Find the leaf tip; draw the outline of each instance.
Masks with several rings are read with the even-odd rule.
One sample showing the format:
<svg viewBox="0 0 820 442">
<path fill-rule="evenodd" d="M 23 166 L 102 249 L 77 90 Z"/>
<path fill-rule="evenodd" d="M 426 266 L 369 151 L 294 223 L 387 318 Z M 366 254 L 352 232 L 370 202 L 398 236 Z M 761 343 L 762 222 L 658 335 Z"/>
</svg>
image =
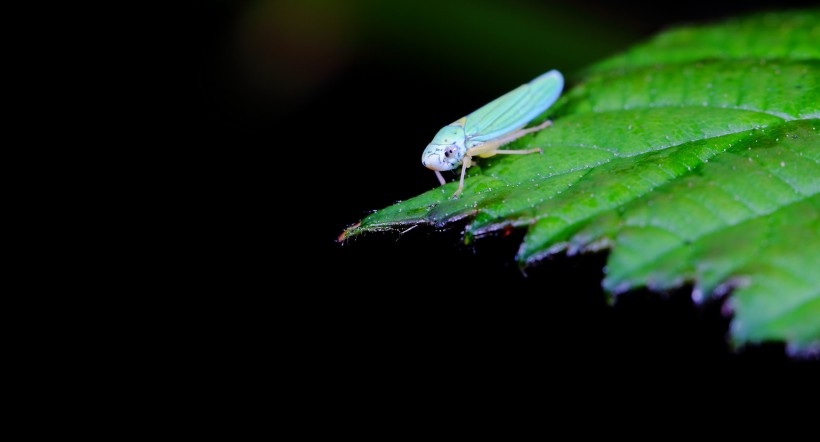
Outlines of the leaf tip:
<svg viewBox="0 0 820 442">
<path fill-rule="evenodd" d="M 338 236 L 336 241 L 340 243 L 344 242 L 345 240 L 354 235 L 356 230 L 361 226 L 361 222 L 357 222 L 349 226 Z"/>
</svg>

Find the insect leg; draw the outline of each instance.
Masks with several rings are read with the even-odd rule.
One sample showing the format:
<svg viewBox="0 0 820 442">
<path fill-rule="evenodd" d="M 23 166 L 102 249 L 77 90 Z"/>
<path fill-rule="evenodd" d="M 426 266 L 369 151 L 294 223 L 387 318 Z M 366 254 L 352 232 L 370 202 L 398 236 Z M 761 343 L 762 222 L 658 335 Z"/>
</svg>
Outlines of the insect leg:
<svg viewBox="0 0 820 442">
<path fill-rule="evenodd" d="M 496 141 L 498 146 L 506 144 L 527 134 L 541 130 L 551 125 L 552 121 L 548 120 L 537 126 L 525 129 L 522 129 L 507 135 L 497 140 Z M 539 147 L 535 149 L 523 150 L 501 150 L 495 149 L 491 154 L 500 153 L 525 154 L 527 153 L 542 152 L 542 151 Z"/>
<path fill-rule="evenodd" d="M 466 169 L 472 165 L 472 161 L 471 156 L 465 156 L 462 161 L 462 167 L 460 179 L 458 188 L 452 196 L 453 199 L 458 198 L 464 187 L 464 180 L 466 172 Z"/>
<path fill-rule="evenodd" d="M 446 183 L 446 182 L 442 175 L 438 170 L 434 170 L 434 172 L 436 175 L 441 185 L 447 184 Z"/>
</svg>

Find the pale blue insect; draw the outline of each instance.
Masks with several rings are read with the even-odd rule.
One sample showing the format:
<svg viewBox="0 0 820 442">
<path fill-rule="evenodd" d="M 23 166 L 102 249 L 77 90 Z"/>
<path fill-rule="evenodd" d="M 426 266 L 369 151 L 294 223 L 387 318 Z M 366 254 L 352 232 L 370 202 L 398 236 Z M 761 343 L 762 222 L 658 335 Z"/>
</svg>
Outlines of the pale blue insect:
<svg viewBox="0 0 820 442">
<path fill-rule="evenodd" d="M 564 81 L 562 74 L 556 70 L 551 70 L 505 94 L 466 116 L 441 129 L 422 153 L 422 165 L 434 171 L 442 186 L 447 183 L 440 172 L 454 169 L 461 165 L 461 175 L 458 188 L 452 197 L 456 198 L 463 190 L 466 169 L 472 166 L 474 156 L 485 158 L 498 154 L 525 154 L 543 151 L 539 148 L 523 150 L 499 150 L 500 147 L 522 136 L 545 128 L 552 123 L 548 120 L 537 126 L 525 129 L 521 128 L 548 109 L 559 97 L 563 89 Z"/>
</svg>

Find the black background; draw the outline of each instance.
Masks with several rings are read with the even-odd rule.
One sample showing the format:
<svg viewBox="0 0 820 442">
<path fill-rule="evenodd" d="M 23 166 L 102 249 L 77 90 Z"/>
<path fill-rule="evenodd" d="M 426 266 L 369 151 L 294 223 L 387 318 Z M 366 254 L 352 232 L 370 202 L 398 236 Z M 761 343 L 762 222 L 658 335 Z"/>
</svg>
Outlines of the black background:
<svg viewBox="0 0 820 442">
<path fill-rule="evenodd" d="M 674 24 L 713 19 L 777 5 L 814 4 L 810 2 L 689 2 L 647 8 L 636 2 L 619 2 L 616 9 L 604 2 L 573 3 L 575 14 L 614 23 L 612 41 L 573 34 L 543 44 L 546 56 L 511 47 L 470 64 L 459 58 L 449 66 L 441 52 L 430 55 L 430 41 L 413 48 L 414 36 L 398 43 L 396 35 L 371 29 L 351 41 L 335 41 L 356 30 L 356 22 L 308 47 L 273 43 L 243 60 L 241 29 L 254 2 L 206 2 L 187 12 L 183 22 L 167 21 L 176 38 L 166 44 L 168 64 L 155 70 L 167 91 L 153 124 L 161 127 L 178 181 L 168 210 L 185 216 L 174 228 L 183 249 L 204 264 L 190 275 L 207 290 L 191 306 L 206 326 L 213 345 L 246 362 L 276 354 L 283 366 L 295 366 L 328 384 L 421 383 L 431 379 L 462 379 L 465 375 L 516 380 L 528 375 L 585 373 L 592 379 L 612 381 L 620 370 L 661 373 L 686 367 L 686 374 L 721 379 L 728 368 L 751 367 L 804 369 L 815 363 L 788 359 L 781 345 L 769 344 L 732 351 L 725 340 L 729 325 L 717 301 L 697 308 L 690 300 L 691 287 L 656 295 L 641 290 L 624 295 L 612 306 L 600 288 L 606 254 L 550 258 L 522 273 L 513 259 L 522 233 L 500 238 L 484 238 L 467 247 L 461 240 L 462 223 L 442 232 L 420 227 L 405 233 L 366 234 L 344 243 L 336 242 L 340 232 L 369 213 L 437 186 L 434 174 L 420 165 L 420 153 L 439 127 L 542 72 L 556 67 L 571 79 L 574 72 Z M 519 0 L 508 6 L 532 12 L 535 21 L 551 3 Z M 306 23 L 309 32 L 271 39 L 307 38 L 315 29 Z M 470 23 L 477 36 L 493 23 Z M 448 46 L 454 41 L 444 31 L 435 43 Z M 528 60 L 506 70 L 503 63 L 516 58 Z M 570 57 L 560 55 L 563 50 L 587 49 Z M 267 67 L 248 68 L 268 56 Z"/>
</svg>

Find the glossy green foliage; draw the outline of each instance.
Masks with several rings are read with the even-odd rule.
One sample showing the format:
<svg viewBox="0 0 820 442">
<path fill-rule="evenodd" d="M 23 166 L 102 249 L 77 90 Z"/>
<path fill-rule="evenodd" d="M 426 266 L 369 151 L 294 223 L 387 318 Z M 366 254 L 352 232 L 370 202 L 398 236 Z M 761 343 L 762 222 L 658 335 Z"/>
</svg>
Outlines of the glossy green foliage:
<svg viewBox="0 0 820 442">
<path fill-rule="evenodd" d="M 461 199 L 449 199 L 458 184 L 453 182 L 371 214 L 342 235 L 346 238 L 370 231 L 403 229 L 423 223 L 440 227 L 469 216 L 465 241 L 512 227 L 527 229 L 516 259 L 526 267 L 553 253 L 575 253 L 606 248 L 610 250 L 603 287 L 615 295 L 642 285 L 658 291 L 692 282 L 697 302 L 731 291 L 729 303 L 734 312 L 731 333 L 734 344 L 774 340 L 785 341 L 795 353 L 820 349 L 820 9 L 799 11 L 759 14 L 719 23 L 670 30 L 633 49 L 589 68 L 579 78 L 569 79 L 565 94 L 543 116 L 553 119 L 554 126 L 515 141 L 510 148 L 543 148 L 544 154 L 498 156 L 482 160 L 469 173 Z"/>
</svg>

